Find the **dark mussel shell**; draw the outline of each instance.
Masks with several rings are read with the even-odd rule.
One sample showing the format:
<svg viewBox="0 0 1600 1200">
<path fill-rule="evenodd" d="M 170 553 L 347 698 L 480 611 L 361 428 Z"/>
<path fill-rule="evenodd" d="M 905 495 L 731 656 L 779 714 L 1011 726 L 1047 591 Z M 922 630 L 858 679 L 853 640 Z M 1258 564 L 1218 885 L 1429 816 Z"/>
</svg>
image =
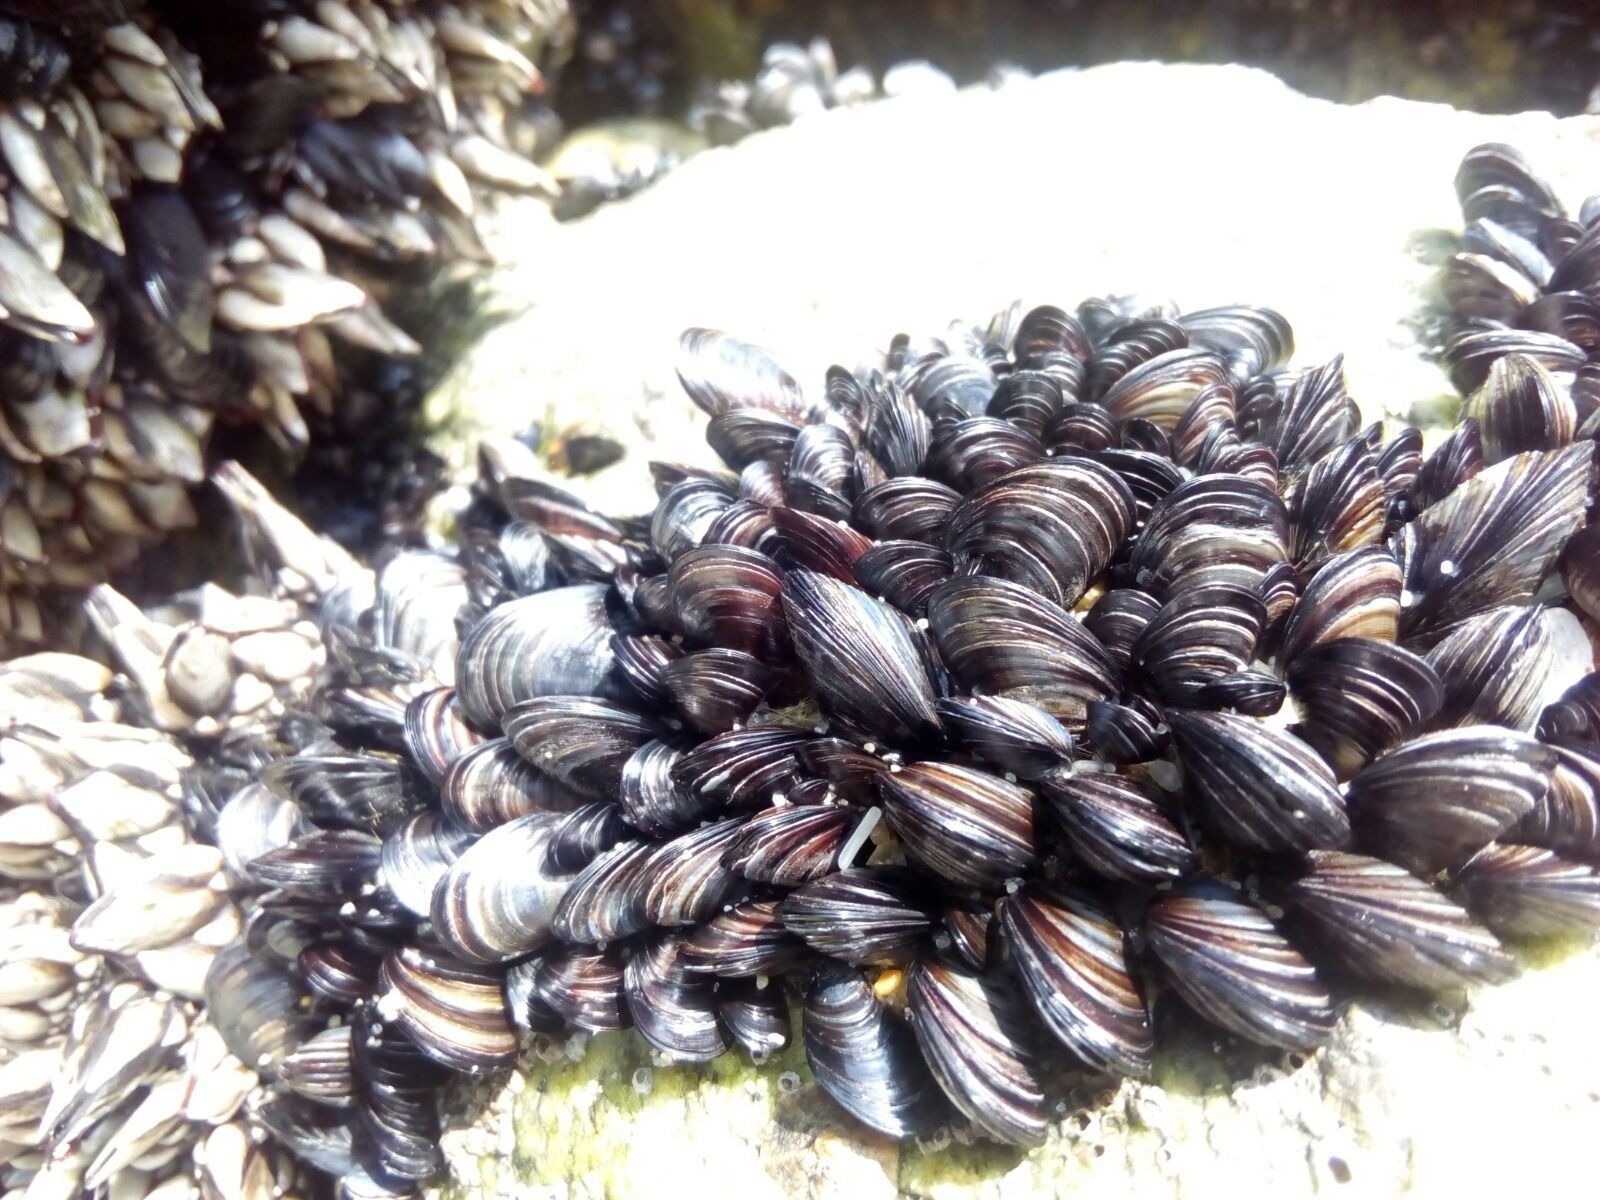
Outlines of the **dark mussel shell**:
<svg viewBox="0 0 1600 1200">
<path fill-rule="evenodd" d="M 504 731 L 523 759 L 585 797 L 601 799 L 616 797 L 627 760 L 643 745 L 662 736 L 665 731 L 651 719 L 606 700 L 577 696 L 546 696 L 523 701 L 506 712 L 503 718 Z"/>
<path fill-rule="evenodd" d="M 387 957 L 379 972 L 379 991 L 390 995 L 381 1010 L 430 1058 L 455 1071 L 477 1074 L 503 1069 L 513 1063 L 518 1050 L 517 1037 L 507 1018 L 499 973 L 409 946 Z"/>
<path fill-rule="evenodd" d="M 1462 621 L 1426 655 L 1442 682 L 1443 700 L 1435 722 L 1441 726 L 1496 724 L 1519 730 L 1532 729 L 1540 710 L 1547 677 L 1554 665 L 1554 650 L 1540 607 L 1501 606 Z"/>
<path fill-rule="evenodd" d="M 1340 779 L 1347 778 L 1383 751 L 1421 731 L 1433 719 L 1443 700 L 1443 687 L 1429 662 L 1398 645 L 1368 638 L 1338 638 L 1303 649 L 1289 664 L 1285 680 L 1301 707 L 1303 719 L 1294 732 L 1322 755 Z"/>
<path fill-rule="evenodd" d="M 955 883 L 981 888 L 996 886 L 1020 874 L 1032 861 L 1036 850 L 1032 794 L 989 773 L 945 763 L 918 763 L 892 769 L 877 778 L 886 818 L 911 855 L 939 877 Z"/>
<path fill-rule="evenodd" d="M 1003 1142 L 1026 1145 L 1042 1143 L 1048 1127 L 1048 1113 L 1031 1035 L 1020 996 L 997 978 L 930 959 L 913 968 L 908 981 L 908 1013 L 924 1058 L 944 1093 L 976 1126 Z"/>
<path fill-rule="evenodd" d="M 1469 727 L 1422 736 L 1381 757 L 1352 777 L 1347 795 L 1357 843 L 1371 853 L 1426 875 L 1457 865 L 1530 813 L 1546 790 L 1557 758 L 1554 751 L 1524 734 L 1493 727 Z"/>
<path fill-rule="evenodd" d="M 929 944 L 935 920 L 931 907 L 934 900 L 925 882 L 903 869 L 853 868 L 839 871 L 791 892 L 781 903 L 779 911 L 785 927 L 818 953 L 859 965 L 896 965 L 910 960 Z"/>
<path fill-rule="evenodd" d="M 915 745 L 936 735 L 939 728 L 934 691 L 923 656 L 904 617 L 895 610 L 854 587 L 809 571 L 793 571 L 785 578 L 781 594 L 795 648 L 806 667 L 823 709 L 858 729 L 897 745 Z"/>
<path fill-rule="evenodd" d="M 920 1052 L 909 1024 L 880 1003 L 861 971 L 839 964 L 829 964 L 819 969 L 805 991 L 803 1030 L 807 1062 L 820 1087 L 847 1112 L 871 1128 L 892 1137 L 903 1138 L 926 1133 L 949 1118 L 944 1099 Z"/>
<path fill-rule="evenodd" d="M 1269 851 L 1299 851 L 1342 846 L 1349 838 L 1350 823 L 1332 772 L 1309 746 L 1279 729 L 1250 718 L 1219 713 L 1173 709 L 1167 713 L 1198 818 L 1225 839 L 1245 847 Z"/>
<path fill-rule="evenodd" d="M 1164 755 L 1171 741 L 1170 730 L 1153 704 L 1136 700 L 1131 705 L 1090 700 L 1086 712 L 1085 739 L 1103 759 L 1117 766 L 1151 761 Z"/>
<path fill-rule="evenodd" d="M 853 865 L 843 857 L 850 846 L 859 848 L 877 817 L 872 816 L 866 829 L 856 833 L 866 814 L 860 809 L 844 806 L 786 805 L 765 810 L 746 820 L 730 844 L 723 860 L 730 869 L 753 881 L 792 888 L 826 875 L 838 867 Z"/>
<path fill-rule="evenodd" d="M 682 958 L 683 936 L 658 933 L 630 956 L 624 968 L 624 996 L 636 1028 L 654 1048 L 674 1062 L 704 1062 L 720 1056 L 730 1045 L 716 1015 L 715 982 L 686 969 Z"/>
<path fill-rule="evenodd" d="M 1508 840 L 1548 848 L 1586 861 L 1600 862 L 1600 747 L 1592 742 L 1540 735 L 1557 756 L 1549 787 L 1530 812 L 1514 828 Z"/>
<path fill-rule="evenodd" d="M 940 700 L 939 711 L 948 735 L 972 756 L 1023 779 L 1032 779 L 1070 759 L 1074 750 L 1071 735 L 1051 714 L 1024 702 L 998 695 Z"/>
<path fill-rule="evenodd" d="M 1509 938 L 1591 936 L 1600 925 L 1600 867 L 1575 861 L 1546 849 L 1507 843 L 1493 843 L 1475 855 L 1455 874 L 1454 887 L 1470 910 L 1493 929 Z"/>
<path fill-rule="evenodd" d="M 1168 971 L 1177 990 L 1194 1009 L 1215 1024 L 1247 1040 L 1287 1049 L 1310 1049 L 1327 1040 L 1336 1022 L 1330 998 L 1310 964 L 1287 942 L 1261 910 L 1217 886 L 1192 886 L 1153 902 L 1144 920 L 1148 945 Z"/>
<path fill-rule="evenodd" d="M 551 814 L 533 813 L 491 830 L 466 849 L 445 872 L 433 895 L 432 920 L 435 933 L 453 953 L 469 961 L 490 963 L 517 958 L 543 945 L 551 936 L 555 913 L 575 875 L 557 864 L 550 852 L 562 819 Z"/>
<path fill-rule="evenodd" d="M 770 899 L 745 902 L 717 915 L 688 935 L 682 945 L 678 958 L 685 969 L 728 978 L 783 975 L 803 963 L 809 956 L 804 942 L 786 928 L 779 910 L 779 900 Z"/>
<path fill-rule="evenodd" d="M 1082 623 L 1048 601 L 1018 585 L 998 579 L 977 577 L 952 579 L 938 588 L 930 598 L 928 620 L 941 657 L 953 676 L 972 694 L 1005 696 L 1038 706 L 1071 728 L 1082 722 L 1088 701 L 1112 699 L 1117 693 L 1119 672 L 1105 649 Z"/>
<path fill-rule="evenodd" d="M 1000 902 L 1000 921 L 1019 976 L 1041 1019 L 1063 1044 L 1090 1067 L 1138 1077 L 1149 1074 L 1154 1037 L 1140 992 L 1129 971 L 1123 930 L 1102 909 L 1082 896 L 1040 894 L 1026 887 Z"/>
<path fill-rule="evenodd" d="M 1371 857 L 1335 851 L 1314 851 L 1308 857 L 1306 872 L 1284 888 L 1284 901 L 1308 940 L 1350 974 L 1387 983 L 1430 990 L 1447 990 L 1478 983 L 1502 982 L 1515 974 L 1515 963 L 1495 938 L 1461 907 L 1426 882 L 1395 865 Z"/>
<path fill-rule="evenodd" d="M 1113 880 L 1146 884 L 1175 881 L 1193 869 L 1198 857 L 1152 789 L 1129 776 L 1121 773 L 1056 771 L 1039 780 L 1043 799 L 1073 854 L 1095 873 Z"/>
<path fill-rule="evenodd" d="M 788 1048 L 791 1040 L 790 1011 L 784 987 L 774 982 L 760 977 L 725 980 L 719 983 L 716 994 L 717 1016 L 730 1038 L 758 1064 Z"/>
</svg>

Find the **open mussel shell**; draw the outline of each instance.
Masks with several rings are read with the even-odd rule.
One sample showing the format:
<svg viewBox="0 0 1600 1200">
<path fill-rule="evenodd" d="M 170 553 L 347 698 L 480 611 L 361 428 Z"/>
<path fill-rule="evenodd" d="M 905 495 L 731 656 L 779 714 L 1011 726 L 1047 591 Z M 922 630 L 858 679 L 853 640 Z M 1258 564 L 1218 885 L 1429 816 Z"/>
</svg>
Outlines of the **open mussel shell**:
<svg viewBox="0 0 1600 1200">
<path fill-rule="evenodd" d="M 1153 1050 L 1153 1033 L 1140 991 L 1129 971 L 1124 933 L 1108 914 L 1084 896 L 1044 893 L 1026 887 L 1002 900 L 999 911 L 1001 926 L 1018 975 L 1042 1021 L 1063 1044 L 1091 1068 L 1138 1077 L 1148 1076 Z"/>
<path fill-rule="evenodd" d="M 925 948 L 932 936 L 935 918 L 931 905 L 935 902 L 926 882 L 903 868 L 850 868 L 827 875 L 788 894 L 778 908 L 785 928 L 817 952 L 858 965 L 895 965 L 908 961 Z"/>
<path fill-rule="evenodd" d="M 303 1001 L 303 994 L 293 973 L 281 964 L 256 956 L 244 941 L 234 941 L 220 950 L 212 961 L 205 981 L 205 999 L 209 1015 L 231 1053 L 252 1069 L 271 1079 L 284 1059 L 317 1030 L 319 1022 Z"/>
<path fill-rule="evenodd" d="M 1167 714 L 1197 817 L 1220 836 L 1236 845 L 1268 851 L 1293 851 L 1341 846 L 1348 840 L 1351 826 L 1332 771 L 1309 746 L 1286 732 L 1252 718 L 1193 710 L 1171 709 Z"/>
<path fill-rule="evenodd" d="M 431 913 L 435 933 L 451 952 L 469 961 L 489 963 L 513 959 L 535 949 L 551 938 L 555 913 L 575 875 L 556 864 L 550 850 L 561 819 L 551 814 L 533 813 L 493 829 L 468 846 L 442 876 L 434 892 Z"/>
<path fill-rule="evenodd" d="M 505 1068 L 515 1060 L 519 1044 L 506 1014 L 500 972 L 408 946 L 386 957 L 379 973 L 380 1012 L 397 1026 L 431 1059 L 455 1071 L 476 1074 Z"/>
<path fill-rule="evenodd" d="M 607 610 L 605 585 L 585 584 L 539 593 L 496 606 L 464 635 L 457 658 L 458 702 L 466 719 L 480 731 L 492 734 L 500 729 L 502 717 L 517 704 L 535 697 L 557 695 L 619 698 L 627 692 L 616 671 L 611 639 L 616 632 Z"/>
<path fill-rule="evenodd" d="M 877 779 L 886 819 L 910 854 L 940 878 L 975 887 L 993 887 L 1022 873 L 1033 860 L 1036 849 L 1032 795 L 1024 789 L 988 773 L 946 763 L 918 763 L 892 768 Z"/>
<path fill-rule="evenodd" d="M 839 964 L 829 964 L 820 968 L 805 990 L 803 1033 L 807 1062 L 819 1085 L 840 1107 L 867 1126 L 891 1137 L 904 1138 L 930 1132 L 950 1115 L 939 1088 L 919 1052 L 914 1035 L 906 1021 L 880 1003 L 861 971 Z"/>
<path fill-rule="evenodd" d="M 940 586 L 930 597 L 928 620 L 941 657 L 955 679 L 971 694 L 1003 696 L 1033 704 L 1072 729 L 1082 722 L 1089 701 L 1113 699 L 1118 691 L 1118 670 L 1107 651 L 1085 626 L 1058 606 L 1017 584 L 986 577 L 955 578 Z"/>
<path fill-rule="evenodd" d="M 1515 963 L 1490 932 L 1478 924 L 1465 910 L 1426 882 L 1399 867 L 1375 858 L 1341 852 L 1317 851 L 1308 856 L 1307 871 L 1284 888 L 1283 898 L 1303 935 L 1349 974 L 1386 983 L 1431 990 L 1446 990 L 1477 983 L 1503 982 L 1515 973 Z"/>
<path fill-rule="evenodd" d="M 915 966 L 907 983 L 908 1010 L 916 1040 L 932 1073 L 949 1100 L 983 1131 L 1005 1143 L 1028 1145 L 1043 1142 L 1048 1126 L 1048 1114 L 1026 1010 L 1015 989 L 996 978 L 930 959 Z"/>
<path fill-rule="evenodd" d="M 1439 726 L 1502 725 L 1515 730 L 1531 730 L 1542 707 L 1546 679 L 1555 664 L 1554 648 L 1540 607 L 1501 606 L 1462 621 L 1426 655 L 1442 683 L 1443 699 L 1435 721 Z"/>
<path fill-rule="evenodd" d="M 597 950 L 581 946 L 550 951 L 541 958 L 534 977 L 533 992 L 540 1002 L 580 1029 L 592 1033 L 628 1028 L 632 1019 L 624 997 L 625 957 L 615 949 Z"/>
<path fill-rule="evenodd" d="M 663 735 L 665 731 L 653 720 L 610 701 L 580 696 L 547 696 L 524 701 L 504 713 L 503 730 L 524 760 L 584 796 L 602 799 L 616 796 L 626 762 L 642 745 Z"/>
<path fill-rule="evenodd" d="M 1527 735 L 1495 727 L 1480 726 L 1446 731 L 1417 738 L 1381 757 L 1352 777 L 1347 792 L 1357 844 L 1368 852 L 1426 875 L 1461 863 L 1529 813 L 1547 789 L 1556 760 L 1555 752 Z"/>
<path fill-rule="evenodd" d="M 1120 773 L 1056 771 L 1038 781 L 1046 808 L 1060 829 L 1069 849 L 1092 871 L 1106 878 L 1132 883 L 1151 884 L 1176 880 L 1189 872 L 1197 862 L 1195 852 L 1158 799 L 1156 793 L 1136 779 Z"/>
<path fill-rule="evenodd" d="M 1330 998 L 1310 964 L 1288 943 L 1261 909 L 1214 885 L 1192 885 L 1156 900 L 1146 913 L 1144 928 L 1148 946 L 1166 968 L 1177 991 L 1203 1017 L 1246 1040 L 1287 1049 L 1308 1049 L 1323 1043 L 1332 1033 L 1335 1021 Z"/>
<path fill-rule="evenodd" d="M 844 806 L 786 805 L 763 810 L 743 823 L 729 845 L 724 860 L 728 867 L 750 881 L 790 887 L 802 885 L 850 863 L 842 860 L 842 853 L 851 846 L 858 850 L 877 821 L 877 812 Z M 856 835 L 866 817 L 870 823 Z"/>
<path fill-rule="evenodd" d="M 1592 936 L 1600 926 L 1600 867 L 1567 858 L 1550 850 L 1511 843 L 1493 843 L 1474 855 L 1455 875 L 1452 886 L 1469 909 L 1495 931 L 1512 938 L 1536 938 L 1570 936 Z"/>
<path fill-rule="evenodd" d="M 655 935 L 630 956 L 624 968 L 624 996 L 637 1030 L 658 1051 L 674 1062 L 705 1062 L 725 1052 L 730 1044 L 716 1014 L 715 981 L 687 969 L 682 959 L 683 936 L 663 933 Z"/>
<path fill-rule="evenodd" d="M 679 961 L 686 970 L 703 972 L 721 977 L 776 976 L 792 970 L 809 957 L 804 941 L 787 929 L 780 913 L 778 899 L 748 901 L 717 915 L 686 936 L 679 954 Z"/>
<path fill-rule="evenodd" d="M 1294 732 L 1322 755 L 1340 779 L 1348 778 L 1383 751 L 1424 729 L 1438 711 L 1443 698 L 1443 688 L 1430 662 L 1395 644 L 1366 638 L 1339 638 L 1303 648 L 1289 664 L 1285 681 L 1299 703 L 1302 717 Z"/>
<path fill-rule="evenodd" d="M 1000 696 L 942 699 L 938 708 L 948 736 L 969 754 L 1019 778 L 1032 779 L 1072 758 L 1073 744 L 1070 733 L 1050 713 L 1021 701 Z"/>
</svg>

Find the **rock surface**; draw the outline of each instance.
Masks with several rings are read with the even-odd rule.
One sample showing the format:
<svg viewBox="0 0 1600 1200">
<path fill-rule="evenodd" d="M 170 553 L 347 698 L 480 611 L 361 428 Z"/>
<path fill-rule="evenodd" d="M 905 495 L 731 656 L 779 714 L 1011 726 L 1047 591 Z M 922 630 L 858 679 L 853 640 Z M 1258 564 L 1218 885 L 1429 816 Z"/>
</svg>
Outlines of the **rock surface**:
<svg viewBox="0 0 1600 1200">
<path fill-rule="evenodd" d="M 1346 352 L 1351 388 L 1370 415 L 1436 420 L 1455 406 L 1447 381 L 1429 356 L 1428 292 L 1444 230 L 1459 225 L 1451 181 L 1462 150 L 1486 139 L 1516 143 L 1574 207 L 1586 188 L 1600 189 L 1600 118 L 1491 117 L 1387 99 L 1349 108 L 1300 96 L 1266 74 L 1240 69 L 1127 64 L 1049 76 L 1009 87 L 831 113 L 698 157 L 642 196 L 565 227 L 529 207 L 504 214 L 496 247 L 510 265 L 496 280 L 493 303 L 512 315 L 444 382 L 430 408 L 459 466 L 480 432 L 605 430 L 628 447 L 622 463 L 572 485 L 613 512 L 650 506 L 646 458 L 708 461 L 701 415 L 681 396 L 670 367 L 680 329 L 716 325 L 770 347 L 806 387 L 818 387 L 827 364 L 869 360 L 898 329 L 935 331 L 953 317 L 980 319 L 1010 301 L 1066 303 L 1105 290 L 1159 292 L 1188 308 L 1242 299 L 1275 305 L 1295 323 L 1303 363 Z M 1600 1117 L 1600 954 L 1584 950 L 1536 966 L 1456 1013 L 1354 1008 L 1332 1045 L 1298 1066 L 1280 1061 L 1227 1073 L 1204 1041 L 1178 1039 L 1151 1085 L 1129 1085 L 1062 1121 L 1045 1147 L 1027 1154 L 985 1146 L 896 1146 L 846 1125 L 816 1093 L 797 1050 L 759 1070 L 731 1056 L 706 1069 L 656 1067 L 636 1036 L 596 1038 L 579 1062 L 548 1046 L 513 1077 L 461 1093 L 444 1145 L 453 1171 L 445 1196 L 678 1197 L 1006 1200 L 1024 1197 L 1246 1197 L 1536 1194 L 1592 1173 L 1591 1135 Z"/>
</svg>

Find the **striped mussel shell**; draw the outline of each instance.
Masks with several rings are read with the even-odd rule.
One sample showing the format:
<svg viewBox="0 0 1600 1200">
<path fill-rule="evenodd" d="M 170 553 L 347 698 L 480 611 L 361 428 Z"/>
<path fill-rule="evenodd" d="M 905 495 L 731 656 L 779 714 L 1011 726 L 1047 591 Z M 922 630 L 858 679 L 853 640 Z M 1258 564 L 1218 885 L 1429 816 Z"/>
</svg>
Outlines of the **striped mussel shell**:
<svg viewBox="0 0 1600 1200">
<path fill-rule="evenodd" d="M 1097 903 L 1071 894 L 1039 894 L 1025 887 L 1000 902 L 1000 922 L 1018 974 L 1041 1020 L 1068 1049 L 1092 1068 L 1138 1077 L 1149 1075 L 1154 1036 L 1140 991 L 1129 971 L 1124 932 Z"/>
<path fill-rule="evenodd" d="M 1314 851 L 1308 856 L 1305 872 L 1284 887 L 1284 902 L 1304 930 L 1304 938 L 1343 970 L 1358 977 L 1427 990 L 1448 990 L 1471 984 L 1502 982 L 1515 972 L 1514 962 L 1495 937 L 1455 902 L 1427 882 L 1400 867 L 1376 858 L 1340 851 Z"/>
<path fill-rule="evenodd" d="M 1155 900 L 1143 923 L 1148 944 L 1184 1000 L 1209 1021 L 1249 1041 L 1289 1049 L 1308 1049 L 1323 1043 L 1332 1033 L 1335 1018 L 1330 997 L 1310 963 L 1283 936 L 1264 911 L 1226 889 L 1213 884 L 1195 884 Z"/>
<path fill-rule="evenodd" d="M 1195 851 L 1154 788 L 1125 773 L 1056 771 L 1039 780 L 1041 797 L 1069 849 L 1089 870 L 1108 879 L 1139 884 L 1154 884 L 1179 880 L 1197 864 Z"/>
<path fill-rule="evenodd" d="M 1600 867 L 1571 859 L 1551 850 L 1508 842 L 1495 842 L 1488 845 L 1463 864 L 1453 877 L 1453 888 L 1467 908 L 1493 930 L 1509 938 L 1535 939 L 1553 937 L 1592 936 L 1600 910 Z"/>
</svg>

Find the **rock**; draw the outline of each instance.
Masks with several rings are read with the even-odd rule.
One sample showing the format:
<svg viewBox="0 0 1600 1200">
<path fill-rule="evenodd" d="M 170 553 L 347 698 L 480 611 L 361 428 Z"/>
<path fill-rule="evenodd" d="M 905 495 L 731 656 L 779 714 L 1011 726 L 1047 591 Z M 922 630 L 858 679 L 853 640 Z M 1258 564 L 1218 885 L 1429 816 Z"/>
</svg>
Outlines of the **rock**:
<svg viewBox="0 0 1600 1200">
<path fill-rule="evenodd" d="M 571 485 L 612 512 L 650 506 L 648 457 L 709 462 L 702 417 L 681 394 L 671 368 L 679 330 L 712 324 L 768 346 L 807 388 L 817 388 L 830 362 L 868 360 L 899 330 L 935 331 L 953 317 L 982 318 L 1010 301 L 1068 303 L 1105 290 L 1158 291 L 1192 307 L 1243 299 L 1275 305 L 1294 322 L 1305 364 L 1345 351 L 1352 389 L 1371 417 L 1447 418 L 1456 400 L 1429 352 L 1431 282 L 1447 231 L 1460 223 L 1451 180 L 1462 151 L 1487 139 L 1516 143 L 1575 208 L 1585 186 L 1600 187 L 1600 117 L 1484 116 L 1388 99 L 1350 108 L 1303 97 L 1265 73 L 1242 69 L 1121 64 L 984 89 L 830 112 L 698 157 L 637 198 L 561 227 L 532 205 L 503 213 L 495 246 L 508 263 L 493 286 L 493 304 L 514 313 L 447 377 L 430 402 L 452 461 L 465 469 L 478 434 L 539 424 L 556 444 L 564 430 L 603 432 L 626 446 L 623 460 Z M 1600 1113 L 1600 1026 L 1592 1018 L 1600 955 L 1590 949 L 1541 963 L 1454 1013 L 1365 1004 L 1352 1009 L 1332 1045 L 1301 1063 L 1221 1060 L 1198 1031 L 1167 1041 L 1153 1085 L 1128 1084 L 1063 1119 L 1043 1148 L 1027 1153 L 984 1145 L 894 1145 L 854 1127 L 820 1099 L 797 1049 L 759 1069 L 732 1055 L 705 1069 L 658 1066 L 634 1034 L 592 1039 L 581 1062 L 548 1045 L 509 1079 L 462 1089 L 444 1141 L 451 1197 L 545 1196 L 624 1200 L 681 1194 L 819 1200 L 912 1196 L 938 1200 L 1253 1195 L 1439 1196 L 1532 1194 L 1591 1174 L 1590 1136 Z"/>
</svg>

